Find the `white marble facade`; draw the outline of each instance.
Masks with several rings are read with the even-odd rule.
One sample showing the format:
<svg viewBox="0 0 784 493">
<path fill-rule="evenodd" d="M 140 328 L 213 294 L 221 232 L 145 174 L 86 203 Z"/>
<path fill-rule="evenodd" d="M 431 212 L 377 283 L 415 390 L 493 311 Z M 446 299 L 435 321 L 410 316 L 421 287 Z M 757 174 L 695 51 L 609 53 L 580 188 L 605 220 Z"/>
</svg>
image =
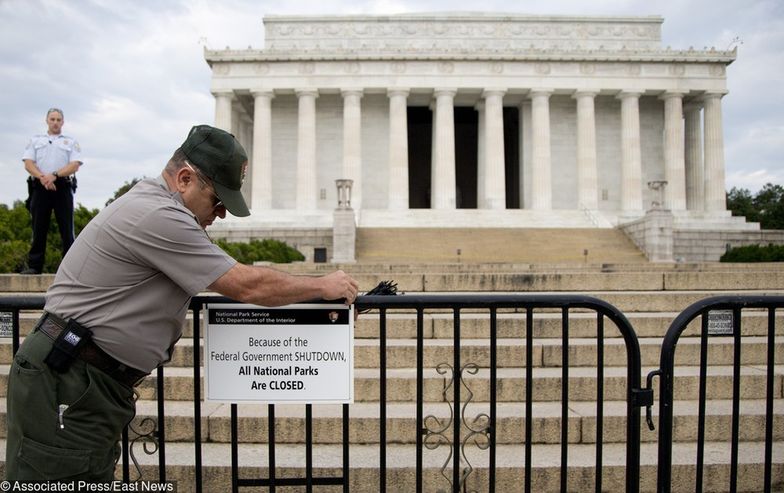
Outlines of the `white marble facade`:
<svg viewBox="0 0 784 493">
<path fill-rule="evenodd" d="M 462 214 L 484 222 L 488 218 L 521 217 L 521 210 L 558 219 L 566 211 L 582 211 L 584 216 L 607 218 L 611 224 L 641 216 L 658 197 L 647 182 L 667 180 L 662 202 L 678 217 L 726 217 L 721 101 L 726 91 L 726 68 L 735 58 L 735 52 L 704 49 L 673 50 L 661 46 L 661 17 L 551 17 L 519 15 L 441 13 L 382 16 L 265 16 L 263 49 L 204 50 L 213 74 L 211 89 L 216 101 L 215 124 L 236 134 L 252 157 L 245 192 L 253 213 L 246 224 L 284 217 L 304 226 L 328 226 L 337 203 L 336 179 L 353 179 L 352 206 L 359 217 L 444 218 L 448 226 Z M 423 129 L 428 133 L 430 174 L 413 169 L 424 162 L 411 154 L 428 154 L 408 138 Z M 460 168 L 463 135 L 455 129 L 466 116 L 473 140 L 468 169 Z M 429 118 L 425 127 L 412 127 L 411 111 L 417 108 Z M 468 174 L 471 191 L 461 191 L 457 177 Z M 412 206 L 414 193 L 427 200 Z M 471 197 L 469 206 L 460 203 L 463 194 Z"/>
</svg>

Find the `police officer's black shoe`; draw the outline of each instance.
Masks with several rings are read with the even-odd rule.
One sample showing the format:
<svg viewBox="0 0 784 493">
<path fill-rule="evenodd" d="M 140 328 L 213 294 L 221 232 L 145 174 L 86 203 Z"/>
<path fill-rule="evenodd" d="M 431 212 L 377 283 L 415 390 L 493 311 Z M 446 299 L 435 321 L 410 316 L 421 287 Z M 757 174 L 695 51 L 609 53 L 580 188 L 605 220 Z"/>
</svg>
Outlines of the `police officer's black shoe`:
<svg viewBox="0 0 784 493">
<path fill-rule="evenodd" d="M 36 275 L 41 274 L 41 271 L 35 269 L 30 267 L 27 267 L 20 271 L 20 274 L 25 275 Z"/>
</svg>

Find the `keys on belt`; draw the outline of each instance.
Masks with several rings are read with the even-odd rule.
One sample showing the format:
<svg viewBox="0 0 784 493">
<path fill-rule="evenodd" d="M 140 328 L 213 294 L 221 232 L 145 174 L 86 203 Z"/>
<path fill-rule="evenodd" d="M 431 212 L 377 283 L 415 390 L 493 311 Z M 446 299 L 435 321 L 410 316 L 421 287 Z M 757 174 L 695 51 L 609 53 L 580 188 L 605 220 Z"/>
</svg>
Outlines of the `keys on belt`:
<svg viewBox="0 0 784 493">
<path fill-rule="evenodd" d="M 91 339 L 81 347 L 76 355 L 77 358 L 99 369 L 121 383 L 133 387 L 137 386 L 149 373 L 128 366 L 118 361 L 98 347 Z M 54 314 L 46 312 L 36 325 L 35 330 L 39 330 L 55 341 L 67 325 L 66 321 Z"/>
</svg>

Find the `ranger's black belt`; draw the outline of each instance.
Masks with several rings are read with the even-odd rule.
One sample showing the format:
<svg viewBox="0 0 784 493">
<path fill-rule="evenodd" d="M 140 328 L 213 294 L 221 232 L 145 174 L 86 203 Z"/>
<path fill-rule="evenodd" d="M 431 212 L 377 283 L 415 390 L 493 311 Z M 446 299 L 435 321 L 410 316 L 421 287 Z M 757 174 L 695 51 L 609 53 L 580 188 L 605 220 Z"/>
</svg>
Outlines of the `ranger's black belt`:
<svg viewBox="0 0 784 493">
<path fill-rule="evenodd" d="M 118 361 L 99 348 L 91 339 L 78 351 L 77 358 L 99 369 L 119 382 L 132 387 L 137 386 L 149 373 L 128 366 Z M 39 330 L 45 334 L 54 341 L 64 329 L 68 323 L 58 316 L 46 311 L 36 325 L 35 330 Z"/>
</svg>

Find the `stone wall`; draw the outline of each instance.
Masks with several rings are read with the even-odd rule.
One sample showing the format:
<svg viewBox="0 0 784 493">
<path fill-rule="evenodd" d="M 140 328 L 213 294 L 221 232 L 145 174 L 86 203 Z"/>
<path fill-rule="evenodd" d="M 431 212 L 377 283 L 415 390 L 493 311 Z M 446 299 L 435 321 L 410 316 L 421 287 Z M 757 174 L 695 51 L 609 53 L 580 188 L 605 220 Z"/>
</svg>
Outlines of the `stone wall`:
<svg viewBox="0 0 784 493">
<path fill-rule="evenodd" d="M 675 261 L 701 262 L 717 261 L 730 248 L 751 245 L 766 245 L 771 244 L 784 245 L 784 230 L 731 231 L 701 230 L 688 229 L 686 230 L 674 230 L 673 247 Z"/>
<path fill-rule="evenodd" d="M 618 226 L 646 255 L 649 260 L 657 262 L 718 262 L 723 254 L 731 248 L 750 245 L 766 245 L 771 244 L 784 245 L 784 230 L 719 230 L 681 229 L 673 228 L 672 215 L 665 211 L 648 211 L 644 217 Z"/>
</svg>

